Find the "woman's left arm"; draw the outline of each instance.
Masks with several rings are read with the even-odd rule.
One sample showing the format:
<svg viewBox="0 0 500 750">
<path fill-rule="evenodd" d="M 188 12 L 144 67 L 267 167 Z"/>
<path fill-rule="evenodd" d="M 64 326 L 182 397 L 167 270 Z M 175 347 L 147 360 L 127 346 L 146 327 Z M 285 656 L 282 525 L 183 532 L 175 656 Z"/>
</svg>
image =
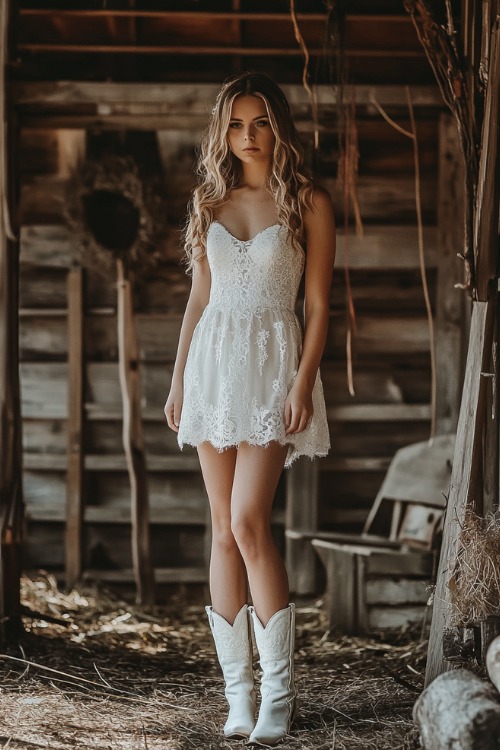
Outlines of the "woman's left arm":
<svg viewBox="0 0 500 750">
<path fill-rule="evenodd" d="M 305 322 L 302 352 L 296 378 L 285 402 L 285 420 L 286 434 L 300 433 L 304 430 L 313 412 L 312 393 L 326 340 L 330 309 L 330 292 L 335 254 L 335 229 L 333 209 L 330 197 L 326 191 L 315 187 L 313 195 L 313 208 L 307 211 L 305 216 L 306 250 L 305 287 Z"/>
</svg>

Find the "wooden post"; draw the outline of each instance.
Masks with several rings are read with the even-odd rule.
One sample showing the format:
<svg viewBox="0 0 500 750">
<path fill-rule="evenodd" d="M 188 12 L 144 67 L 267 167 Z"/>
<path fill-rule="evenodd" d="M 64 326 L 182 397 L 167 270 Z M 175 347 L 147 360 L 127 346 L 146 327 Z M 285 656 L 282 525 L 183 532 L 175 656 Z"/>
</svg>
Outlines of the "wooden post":
<svg viewBox="0 0 500 750">
<path fill-rule="evenodd" d="M 318 518 L 318 462 L 303 457 L 295 462 L 286 474 L 286 499 L 285 530 L 302 531 L 309 532 L 317 530 Z M 300 595 L 308 595 L 314 593 L 316 589 L 316 557 L 309 539 L 293 539 L 286 536 L 286 565 L 290 581 L 290 590 Z"/>
<path fill-rule="evenodd" d="M 22 490 L 22 459 L 19 372 L 18 331 L 18 266 L 19 258 L 18 245 L 10 225 L 9 211 L 14 195 L 14 184 L 12 165 L 16 162 L 12 154 L 17 153 L 14 127 L 7 133 L 7 115 L 4 108 L 5 100 L 5 71 L 8 58 L 8 13 L 9 3 L 5 0 L 0 0 L 0 260 L 0 454 L 2 463 L 0 473 L 0 641 L 16 632 L 20 626 L 20 600 L 21 548 L 23 513 Z"/>
<path fill-rule="evenodd" d="M 148 487 L 144 439 L 140 403 L 141 399 L 139 365 L 139 355 L 137 335 L 133 312 L 132 288 L 130 282 L 126 277 L 123 262 L 118 259 L 117 264 L 118 308 L 118 338 L 120 382 L 123 402 L 123 441 L 131 487 L 132 558 L 137 590 L 137 600 L 139 604 L 149 605 L 154 603 L 154 576 L 150 548 Z"/>
<path fill-rule="evenodd" d="M 450 667 L 443 661 L 443 630 L 451 625 L 451 605 L 450 584 L 454 573 L 450 567 L 457 556 L 460 532 L 467 509 L 475 500 L 476 481 L 480 464 L 483 428 L 485 419 L 485 400 L 487 379 L 481 374 L 486 370 L 490 360 L 495 307 L 496 300 L 492 299 L 488 302 L 474 302 L 471 323 L 471 329 L 462 400 L 457 431 L 450 491 L 444 524 L 443 539 L 433 606 L 426 675 L 426 685 L 439 674 Z"/>
<path fill-rule="evenodd" d="M 426 672 L 426 685 L 449 667 L 443 660 L 442 630 L 451 624 L 451 598 L 450 587 L 453 583 L 453 564 L 458 554 L 460 530 L 468 507 L 482 510 L 483 500 L 482 474 L 483 444 L 485 438 L 487 385 L 491 380 L 492 345 L 498 293 L 497 267 L 500 167 L 498 156 L 498 139 L 500 92 L 500 22 L 498 17 L 491 33 L 489 73 L 481 138 L 479 177 L 474 216 L 474 252 L 477 301 L 473 304 L 468 353 L 461 406 L 458 425 L 450 493 L 445 520 L 442 547 L 435 593 Z"/>
<path fill-rule="evenodd" d="M 470 303 L 466 292 L 454 286 L 465 281 L 464 265 L 457 253 L 464 253 L 464 168 L 459 136 L 454 117 L 450 114 L 441 114 L 439 126 L 439 180 L 437 213 L 438 235 L 436 306 L 435 310 L 437 391 L 436 404 L 436 434 L 440 435 L 455 432 L 457 426 L 463 377 L 464 349 L 463 329 L 466 305 Z"/>
<path fill-rule="evenodd" d="M 71 589 L 80 578 L 82 570 L 83 482 L 83 408 L 84 388 L 83 365 L 83 289 L 82 270 L 78 268 L 69 271 L 67 287 L 68 303 L 68 418 L 67 433 L 68 437 L 67 460 L 66 520 L 65 554 L 66 566 L 66 586 Z"/>
<path fill-rule="evenodd" d="M 498 230 L 500 187 L 499 142 L 500 74 L 500 19 L 498 19 L 492 31 L 489 49 L 489 75 L 481 140 L 482 146 L 480 163 L 474 239 L 476 251 L 476 267 L 479 299 L 487 299 L 488 289 L 499 270 L 498 257 Z M 498 381 L 497 350 L 496 348 L 489 364 L 488 408 L 486 415 L 484 446 L 482 503 L 480 510 L 484 515 L 498 506 L 499 474 Z M 496 341 L 498 341 L 498 313 L 497 320 Z M 483 21 L 489 23 L 489 17 Z"/>
<path fill-rule="evenodd" d="M 487 300 L 491 280 L 496 277 L 497 271 L 498 223 L 499 213 L 500 181 L 499 147 L 500 73 L 500 18 L 498 18 L 491 35 L 489 74 L 481 138 L 481 149 L 478 186 L 475 211 L 474 232 L 474 244 L 478 299 Z"/>
</svg>

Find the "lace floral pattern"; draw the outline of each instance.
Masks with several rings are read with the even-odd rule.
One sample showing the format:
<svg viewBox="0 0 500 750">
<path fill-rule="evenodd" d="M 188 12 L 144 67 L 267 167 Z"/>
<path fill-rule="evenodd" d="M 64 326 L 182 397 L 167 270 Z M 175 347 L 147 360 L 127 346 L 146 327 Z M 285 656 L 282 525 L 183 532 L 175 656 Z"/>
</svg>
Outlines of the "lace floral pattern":
<svg viewBox="0 0 500 750">
<path fill-rule="evenodd" d="M 277 224 L 265 229 L 248 242 L 237 240 L 218 222 L 212 222 L 207 238 L 207 256 L 211 271 L 211 289 L 209 302 L 194 332 L 184 372 L 184 399 L 178 435 L 180 449 L 184 444 L 197 445 L 207 440 L 220 451 L 243 442 L 264 446 L 275 440 L 289 446 L 285 466 L 289 466 L 299 455 L 326 455 L 330 446 L 322 384 L 318 373 L 313 391 L 314 413 L 306 430 L 296 435 L 285 436 L 284 417 L 284 403 L 297 373 L 302 341 L 302 332 L 294 311 L 297 293 L 304 266 L 304 253 L 298 254 L 287 240 L 285 229 Z"/>
</svg>

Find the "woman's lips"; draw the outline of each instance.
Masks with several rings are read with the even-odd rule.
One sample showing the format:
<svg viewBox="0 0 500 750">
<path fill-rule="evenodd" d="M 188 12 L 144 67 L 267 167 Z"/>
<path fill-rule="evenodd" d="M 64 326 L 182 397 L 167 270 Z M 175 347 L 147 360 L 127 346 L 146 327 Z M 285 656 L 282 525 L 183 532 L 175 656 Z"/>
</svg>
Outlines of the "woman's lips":
<svg viewBox="0 0 500 750">
<path fill-rule="evenodd" d="M 253 152 L 255 152 L 259 150 L 257 147 L 250 147 L 243 149 L 243 151 L 248 153 Z"/>
</svg>

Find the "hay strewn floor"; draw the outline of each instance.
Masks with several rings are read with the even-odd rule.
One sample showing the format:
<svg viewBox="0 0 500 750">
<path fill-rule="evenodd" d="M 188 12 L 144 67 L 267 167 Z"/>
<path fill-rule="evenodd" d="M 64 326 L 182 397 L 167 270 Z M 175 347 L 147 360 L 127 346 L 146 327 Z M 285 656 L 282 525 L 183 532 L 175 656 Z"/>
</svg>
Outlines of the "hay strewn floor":
<svg viewBox="0 0 500 750">
<path fill-rule="evenodd" d="M 23 602 L 28 608 L 61 621 L 26 620 L 30 630 L 17 648 L 12 648 L 0 660 L 0 749 L 23 750 L 86 748 L 94 750 L 190 750 L 246 747 L 243 741 L 225 741 L 219 731 L 225 719 L 223 689 L 205 614 L 201 607 L 173 606 L 152 616 L 136 611 L 133 607 L 97 589 L 84 589 L 65 595 L 58 591 L 54 581 L 48 576 L 23 581 Z M 326 619 L 318 607 L 301 607 L 297 614 L 297 681 L 300 698 L 300 715 L 291 737 L 281 747 L 285 749 L 312 748 L 316 750 L 416 750 L 421 746 L 411 718 L 412 705 L 422 689 L 426 646 L 415 633 L 381 633 L 371 639 L 325 638 Z"/>
</svg>

